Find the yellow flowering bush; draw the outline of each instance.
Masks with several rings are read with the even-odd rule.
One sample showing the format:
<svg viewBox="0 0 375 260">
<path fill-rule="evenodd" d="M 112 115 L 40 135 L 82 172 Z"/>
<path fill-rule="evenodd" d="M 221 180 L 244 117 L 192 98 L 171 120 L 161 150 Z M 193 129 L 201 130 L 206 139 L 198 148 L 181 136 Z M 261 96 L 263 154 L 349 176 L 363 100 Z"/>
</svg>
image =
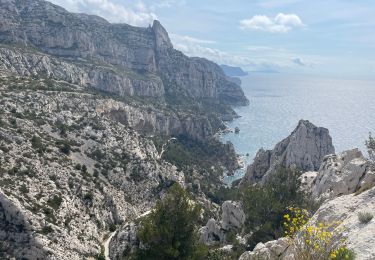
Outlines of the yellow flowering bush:
<svg viewBox="0 0 375 260">
<path fill-rule="evenodd" d="M 354 253 L 346 247 L 344 239 L 338 242 L 333 239 L 339 237 L 340 230 L 338 230 L 339 222 L 327 223 L 320 223 L 316 226 L 310 225 L 308 224 L 309 216 L 306 210 L 298 208 L 288 207 L 288 213 L 284 215 L 284 223 L 285 235 L 290 238 L 290 240 L 296 252 L 297 259 L 302 260 L 324 260 L 328 259 L 337 260 L 346 259 L 350 260 L 354 259 Z"/>
</svg>

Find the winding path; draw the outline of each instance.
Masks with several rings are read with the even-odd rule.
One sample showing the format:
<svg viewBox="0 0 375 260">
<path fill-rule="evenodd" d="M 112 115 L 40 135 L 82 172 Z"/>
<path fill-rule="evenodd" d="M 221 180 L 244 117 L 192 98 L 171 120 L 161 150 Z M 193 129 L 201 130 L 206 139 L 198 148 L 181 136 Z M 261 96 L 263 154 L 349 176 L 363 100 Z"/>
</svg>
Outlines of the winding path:
<svg viewBox="0 0 375 260">
<path fill-rule="evenodd" d="M 111 260 L 109 250 L 109 245 L 111 241 L 112 238 L 116 235 L 117 231 L 110 233 L 110 236 L 105 240 L 103 244 L 104 250 L 105 259 L 107 260 Z M 137 217 L 136 219 L 138 219 L 142 217 L 146 216 L 151 213 L 152 210 L 149 210 L 142 214 Z M 123 226 L 125 226 L 129 223 L 125 223 L 125 225 Z"/>
<path fill-rule="evenodd" d="M 105 240 L 103 244 L 104 250 L 105 259 L 107 260 L 111 260 L 109 254 L 109 245 L 111 240 L 117 232 L 116 230 L 115 232 L 111 233 L 109 237 L 108 236 L 107 240 Z"/>
<path fill-rule="evenodd" d="M 174 138 L 171 138 L 164 144 L 163 144 L 160 155 L 159 154 L 159 159 L 161 159 L 164 152 L 165 152 L 165 148 L 171 141 L 176 140 L 178 139 Z"/>
</svg>

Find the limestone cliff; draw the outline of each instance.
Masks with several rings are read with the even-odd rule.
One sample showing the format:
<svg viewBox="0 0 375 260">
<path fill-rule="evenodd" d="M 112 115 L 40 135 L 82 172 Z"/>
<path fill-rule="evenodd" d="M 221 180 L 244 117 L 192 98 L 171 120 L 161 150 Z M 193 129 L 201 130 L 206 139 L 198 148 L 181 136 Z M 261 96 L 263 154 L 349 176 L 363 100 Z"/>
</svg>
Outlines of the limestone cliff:
<svg viewBox="0 0 375 260">
<path fill-rule="evenodd" d="M 170 95 L 181 95 L 189 98 L 198 99 L 206 98 L 232 105 L 246 105 L 248 102 L 239 86 L 229 81 L 223 73 L 219 66 L 205 59 L 189 58 L 173 48 L 167 32 L 157 20 L 149 28 L 139 28 L 124 24 L 112 24 L 99 17 L 90 15 L 69 13 L 64 9 L 42 0 L 1 0 L 0 5 L 0 41 L 5 47 L 16 46 L 28 49 L 31 53 L 25 55 L 21 52 L 12 53 L 8 50 L 3 50 L 0 56 L 0 64 L 4 67 L 11 67 L 19 75 L 44 73 L 57 79 L 63 79 L 70 78 L 73 82 L 111 92 L 124 96 L 129 95 L 150 96 L 159 98 L 164 96 L 166 91 Z"/>
</svg>

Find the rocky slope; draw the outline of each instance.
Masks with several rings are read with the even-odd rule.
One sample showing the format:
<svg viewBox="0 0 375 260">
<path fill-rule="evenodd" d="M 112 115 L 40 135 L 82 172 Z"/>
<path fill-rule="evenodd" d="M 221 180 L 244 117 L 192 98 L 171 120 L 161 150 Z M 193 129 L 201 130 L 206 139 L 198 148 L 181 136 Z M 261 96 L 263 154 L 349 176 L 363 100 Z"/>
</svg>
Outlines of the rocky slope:
<svg viewBox="0 0 375 260">
<path fill-rule="evenodd" d="M 268 175 L 272 175 L 278 168 L 283 167 L 288 168 L 293 167 L 304 172 L 318 170 L 324 158 L 327 154 L 333 154 L 335 150 L 332 144 L 332 138 L 330 137 L 328 129 L 317 127 L 308 121 L 304 120 L 301 120 L 295 130 L 286 138 L 277 144 L 276 145 L 273 150 L 265 150 L 261 149 L 257 153 L 253 164 L 248 167 L 245 175 L 241 182 L 242 185 L 260 182 L 264 182 Z"/>
<path fill-rule="evenodd" d="M 2 78 L 0 86 L 1 119 L 0 124 L 0 196 L 2 227 L 0 232 L 2 257 L 9 256 L 32 259 L 80 259 L 84 256 L 94 256 L 101 250 L 100 246 L 106 234 L 117 225 L 135 217 L 152 207 L 155 201 L 171 183 L 178 182 L 184 185 L 184 173 L 177 171 L 176 167 L 160 159 L 160 155 L 152 141 L 126 126 L 97 111 L 108 98 L 84 92 L 77 86 L 55 82 L 50 90 L 44 80 L 7 78 Z"/>
<path fill-rule="evenodd" d="M 335 197 L 322 204 L 306 225 L 316 226 L 320 223 L 340 223 L 336 228 L 343 231 L 334 237 L 334 241 L 345 239 L 347 246 L 355 252 L 356 259 L 365 260 L 371 260 L 375 258 L 375 239 L 374 235 L 375 229 L 375 221 L 372 219 L 366 223 L 360 221 L 359 214 L 368 213 L 374 215 L 375 211 L 375 181 L 367 182 L 367 189 L 359 189 L 356 193 Z M 273 260 L 299 260 L 294 254 L 293 248 L 287 238 L 281 238 L 274 241 L 270 241 L 266 243 L 259 243 L 252 252 L 246 252 L 241 255 L 240 260 L 254 260 L 258 259 Z M 340 190 L 341 186 L 335 186 Z"/>
<path fill-rule="evenodd" d="M 198 58 L 189 58 L 173 48 L 167 32 L 157 20 L 150 28 L 140 28 L 122 24 L 111 24 L 99 17 L 82 14 L 72 14 L 57 6 L 42 0 L 2 0 L 0 4 L 0 43 L 7 45 L 1 50 L 0 59 L 2 67 L 22 75 L 43 73 L 54 78 L 68 80 L 82 86 L 89 86 L 123 96 L 132 95 L 171 98 L 179 95 L 194 99 L 211 99 L 216 102 L 234 105 L 244 105 L 248 102 L 239 86 L 227 80 L 219 66 L 207 60 Z M 29 53 L 24 54 L 18 50 L 8 49 L 10 45 L 29 49 Z"/>
<path fill-rule="evenodd" d="M 359 215 L 361 213 L 375 214 L 375 176 L 373 163 L 364 157 L 358 149 L 353 149 L 337 154 L 328 154 L 323 158 L 315 161 L 321 165 L 317 171 L 312 171 L 315 167 L 311 161 L 307 160 L 307 164 L 300 164 L 300 169 L 309 170 L 301 175 L 302 187 L 315 201 L 320 201 L 321 205 L 311 218 L 307 225 L 318 226 L 319 223 L 338 223 L 337 230 L 343 231 L 336 234 L 335 241 L 345 239 L 349 248 L 354 251 L 356 255 L 356 259 L 367 260 L 375 258 L 375 243 L 373 235 L 375 231 L 374 221 L 370 220 L 367 224 L 360 220 Z M 246 252 L 241 255 L 240 260 L 253 260 L 257 259 L 276 260 L 297 260 L 293 247 L 287 238 L 281 238 L 277 240 L 258 244 L 253 251 Z M 301 146 L 292 145 L 288 153 L 293 155 L 301 154 L 300 147 L 312 147 L 310 146 L 305 146 L 306 140 L 300 138 L 296 138 L 295 134 L 299 132 L 300 125 L 307 123 L 302 121 L 292 135 L 277 145 L 276 147 L 280 147 L 283 142 L 290 143 L 285 141 L 295 139 L 303 142 Z M 317 138 L 310 138 L 309 143 L 314 142 L 320 144 L 318 147 L 324 147 L 323 152 L 330 151 L 325 148 L 331 147 L 331 143 L 330 139 L 327 135 L 328 131 L 323 129 L 315 133 L 327 133 L 323 134 L 313 135 Z M 265 172 L 262 164 L 255 162 L 251 168 L 252 172 Z M 304 150 L 307 151 L 316 151 L 308 155 L 308 158 L 321 158 L 319 153 L 315 150 Z M 286 165 L 288 155 L 277 161 L 278 165 Z M 271 151 L 267 153 L 274 154 L 278 149 Z M 328 143 L 322 144 L 325 140 L 329 140 Z M 318 129 L 314 127 L 309 129 Z"/>
</svg>

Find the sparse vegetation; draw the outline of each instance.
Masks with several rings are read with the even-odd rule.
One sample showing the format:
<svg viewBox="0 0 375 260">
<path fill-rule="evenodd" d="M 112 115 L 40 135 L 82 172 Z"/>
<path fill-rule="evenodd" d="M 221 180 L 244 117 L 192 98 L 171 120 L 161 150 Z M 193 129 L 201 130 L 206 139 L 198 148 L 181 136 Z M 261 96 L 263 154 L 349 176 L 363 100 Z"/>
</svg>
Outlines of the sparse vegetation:
<svg viewBox="0 0 375 260">
<path fill-rule="evenodd" d="M 46 147 L 44 146 L 41 138 L 37 136 L 34 135 L 31 140 L 32 147 L 38 151 L 40 153 L 42 153 L 46 151 Z"/>
<path fill-rule="evenodd" d="M 369 137 L 368 141 L 367 139 L 365 143 L 368 150 L 368 153 L 371 160 L 375 162 L 375 139 L 370 132 Z"/>
<path fill-rule="evenodd" d="M 291 206 L 300 207 L 304 207 L 307 203 L 306 195 L 299 189 L 300 185 L 299 172 L 284 169 L 280 169 L 275 175 L 269 178 L 265 185 L 261 186 L 251 186 L 246 188 L 243 194 L 242 199 L 247 218 L 245 223 L 247 231 L 252 233 L 248 240 L 251 249 L 255 247 L 260 242 L 265 242 L 279 238 L 284 235 L 283 216 L 287 208 Z"/>
<path fill-rule="evenodd" d="M 47 235 L 53 232 L 54 231 L 52 227 L 50 226 L 45 226 L 41 229 L 43 230 L 40 230 L 40 233 L 44 235 Z"/>
<path fill-rule="evenodd" d="M 358 214 L 358 218 L 360 222 L 360 223 L 365 224 L 369 223 L 373 218 L 374 216 L 371 212 L 363 211 L 364 212 L 359 212 Z"/>
<path fill-rule="evenodd" d="M 310 260 L 325 260 L 329 259 L 336 260 L 341 260 L 345 259 L 352 260 L 355 258 L 354 252 L 347 247 L 345 243 L 345 239 L 341 239 L 338 244 L 335 239 L 342 237 L 341 234 L 342 230 L 338 228 L 340 222 L 325 223 L 318 223 L 315 227 L 315 225 L 308 224 L 309 216 L 308 212 L 306 210 L 294 207 L 288 207 L 288 213 L 284 215 L 284 221 L 285 233 L 290 243 L 294 248 L 297 259 Z"/>
<path fill-rule="evenodd" d="M 368 190 L 369 190 L 375 186 L 375 183 L 367 183 L 361 187 L 353 194 L 356 195 L 356 196 Z"/>
<path fill-rule="evenodd" d="M 55 194 L 52 198 L 48 199 L 47 203 L 49 206 L 55 210 L 58 210 L 59 209 L 61 205 L 63 200 L 62 199 L 60 196 L 56 195 Z"/>
</svg>

